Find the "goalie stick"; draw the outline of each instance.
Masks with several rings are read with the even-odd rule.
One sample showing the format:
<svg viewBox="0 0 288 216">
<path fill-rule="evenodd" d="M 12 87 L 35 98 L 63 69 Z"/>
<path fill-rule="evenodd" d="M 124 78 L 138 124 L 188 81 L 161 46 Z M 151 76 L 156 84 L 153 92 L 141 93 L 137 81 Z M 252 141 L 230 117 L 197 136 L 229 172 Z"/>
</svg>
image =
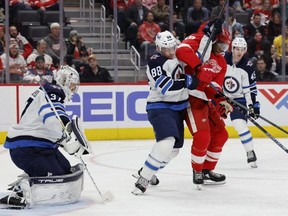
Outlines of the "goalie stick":
<svg viewBox="0 0 288 216">
<path fill-rule="evenodd" d="M 114 199 L 114 198 L 113 194 L 109 191 L 105 191 L 107 192 L 103 193 L 103 195 L 97 186 L 95 181 L 94 180 L 94 179 L 89 171 L 87 166 L 82 157 L 80 156 L 79 158 L 84 166 L 93 184 L 101 198 L 103 204 L 106 201 L 110 201 Z M 43 92 L 44 92 L 45 96 L 53 111 L 60 123 L 64 132 L 65 132 L 66 136 L 69 137 L 69 135 L 65 128 L 65 126 L 60 117 L 57 111 L 48 94 L 44 88 L 40 80 L 39 85 L 40 87 Z"/>
<path fill-rule="evenodd" d="M 257 123 L 255 119 L 248 115 L 245 116 L 257 127 L 267 136 L 273 141 L 281 148 L 287 153 L 288 153 L 288 149 L 282 144 L 266 130 L 258 123 Z M 217 93 L 223 97 L 229 102 L 238 107 L 244 110 L 249 111 L 249 109 L 245 106 L 234 100 L 228 97 L 218 89 L 211 83 L 210 84 L 210 85 Z"/>
</svg>

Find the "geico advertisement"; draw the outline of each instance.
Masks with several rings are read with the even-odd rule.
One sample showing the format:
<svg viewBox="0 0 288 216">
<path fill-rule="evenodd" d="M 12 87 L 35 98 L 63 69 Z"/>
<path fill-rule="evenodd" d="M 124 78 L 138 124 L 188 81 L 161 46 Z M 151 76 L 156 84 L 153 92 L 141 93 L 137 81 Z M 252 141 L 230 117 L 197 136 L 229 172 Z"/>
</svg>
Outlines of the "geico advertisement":
<svg viewBox="0 0 288 216">
<path fill-rule="evenodd" d="M 66 109 L 69 114 L 79 116 L 85 124 L 85 128 L 117 128 L 150 127 L 150 123 L 147 121 L 146 106 L 146 99 L 148 95 L 149 87 L 148 85 L 97 85 L 93 86 L 80 86 L 78 92 L 73 96 L 72 101 L 67 104 Z M 29 86 L 31 87 L 20 87 L 20 110 L 22 110 L 25 104 L 24 98 L 27 98 L 29 93 L 34 91 L 35 87 Z"/>
<path fill-rule="evenodd" d="M 130 85 L 108 85 L 80 86 L 78 92 L 74 95 L 73 100 L 65 107 L 70 115 L 77 114 L 84 122 L 85 128 L 133 128 L 152 127 L 148 121 L 145 108 L 146 106 L 146 100 L 149 90 L 149 85 Z M 261 105 L 261 115 L 273 122 L 281 126 L 288 126 L 288 93 L 287 84 L 267 85 L 269 84 L 258 84 L 258 99 Z M 35 86 L 19 86 L 18 91 L 16 86 L 0 86 L 0 93 L 2 102 L 0 116 L 1 116 L 0 131 L 6 131 L 11 124 L 16 122 L 20 115 L 25 105 L 26 100 L 33 91 L 39 87 Z M 259 119 L 258 122 L 264 126 L 269 124 Z M 226 121 L 228 127 L 232 125 L 228 117 Z"/>
</svg>

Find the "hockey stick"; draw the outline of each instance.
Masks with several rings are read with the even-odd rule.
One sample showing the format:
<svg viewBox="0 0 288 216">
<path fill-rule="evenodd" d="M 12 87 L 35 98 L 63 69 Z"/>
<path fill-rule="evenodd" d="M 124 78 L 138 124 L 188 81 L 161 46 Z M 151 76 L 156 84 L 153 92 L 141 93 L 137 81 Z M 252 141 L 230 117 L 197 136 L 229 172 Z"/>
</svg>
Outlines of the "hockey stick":
<svg viewBox="0 0 288 216">
<path fill-rule="evenodd" d="M 259 124 L 255 121 L 255 119 L 248 115 L 245 116 L 257 127 L 266 135 L 273 141 L 281 148 L 287 153 L 288 153 L 288 149 L 282 144 L 266 130 Z M 223 97 L 229 102 L 238 107 L 244 110 L 249 111 L 249 109 L 248 108 L 244 106 L 240 103 L 230 98 L 225 95 L 211 83 L 210 84 L 210 85 L 217 93 Z"/>
<path fill-rule="evenodd" d="M 103 203 L 105 203 L 105 201 L 109 201 L 113 200 L 114 196 L 113 195 L 110 191 L 108 191 L 103 194 L 101 192 L 97 186 L 94 180 L 94 179 L 89 171 L 87 166 L 82 157 L 80 156 L 79 158 L 84 166 L 92 182 L 99 194 Z M 65 126 L 60 117 L 57 111 L 48 94 L 44 88 L 40 80 L 39 85 L 40 87 L 43 92 L 44 92 L 45 96 L 45 97 L 50 105 L 53 111 L 56 116 L 56 117 L 59 121 L 62 127 L 62 128 L 67 136 L 69 136 L 68 132 L 66 130 Z"/>
<path fill-rule="evenodd" d="M 244 110 L 249 111 L 249 109 L 245 106 L 238 102 L 226 96 L 220 91 L 211 83 L 209 85 L 219 94 L 223 97 L 224 97 L 232 103 L 237 106 Z M 285 133 L 288 134 L 288 131 L 287 131 L 274 123 L 270 121 L 264 117 L 259 114 L 258 117 L 263 120 L 280 130 Z"/>
<path fill-rule="evenodd" d="M 254 120 L 251 116 L 247 115 L 245 116 L 257 127 L 267 136 L 273 141 L 281 148 L 287 153 L 288 153 L 288 149 L 282 144 L 274 137 L 266 130 Z"/>
<path fill-rule="evenodd" d="M 264 117 L 260 115 L 259 114 L 259 118 L 265 121 L 278 129 L 287 134 L 288 134 L 288 131 L 287 131 L 274 123 Z"/>
<path fill-rule="evenodd" d="M 210 44 L 213 37 L 216 31 L 216 29 L 217 28 L 213 27 L 211 34 L 207 41 L 207 43 L 206 43 L 200 58 L 200 61 L 203 62 L 204 57 L 208 49 L 209 45 Z M 226 6 L 227 0 L 225 0 L 225 1 L 221 9 L 217 18 L 218 18 L 218 19 L 222 17 Z"/>
</svg>

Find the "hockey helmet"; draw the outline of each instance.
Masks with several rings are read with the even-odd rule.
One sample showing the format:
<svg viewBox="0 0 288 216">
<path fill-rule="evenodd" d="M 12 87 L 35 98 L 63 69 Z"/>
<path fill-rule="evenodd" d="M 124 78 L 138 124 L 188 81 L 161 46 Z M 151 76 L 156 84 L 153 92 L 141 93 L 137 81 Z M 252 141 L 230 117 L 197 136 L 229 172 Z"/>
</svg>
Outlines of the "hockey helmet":
<svg viewBox="0 0 288 216">
<path fill-rule="evenodd" d="M 63 66 L 61 66 L 61 67 L 55 74 L 54 79 L 58 85 L 62 88 L 65 94 L 65 101 L 70 101 L 74 93 L 76 93 L 78 89 L 80 83 L 79 76 L 78 72 L 73 68 L 67 65 Z"/>
<path fill-rule="evenodd" d="M 175 48 L 177 44 L 177 40 L 176 39 L 171 32 L 170 32 L 166 30 L 167 31 L 159 32 L 156 36 L 155 42 L 157 49 L 158 47 L 161 51 L 161 48 Z"/>
<path fill-rule="evenodd" d="M 238 47 L 242 48 L 247 49 L 247 44 L 246 40 L 242 37 L 235 37 L 233 41 L 232 42 L 232 50 L 234 47 Z"/>
</svg>

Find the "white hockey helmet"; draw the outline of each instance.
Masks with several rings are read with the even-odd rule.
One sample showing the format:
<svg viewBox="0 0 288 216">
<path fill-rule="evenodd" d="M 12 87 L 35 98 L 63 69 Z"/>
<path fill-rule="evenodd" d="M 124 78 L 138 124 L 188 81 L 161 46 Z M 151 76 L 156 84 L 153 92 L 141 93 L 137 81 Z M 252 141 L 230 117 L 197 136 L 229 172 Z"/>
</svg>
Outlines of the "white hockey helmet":
<svg viewBox="0 0 288 216">
<path fill-rule="evenodd" d="M 247 47 L 247 43 L 246 40 L 242 37 L 235 37 L 233 41 L 232 42 L 232 51 L 234 47 L 244 48 L 246 51 Z"/>
<path fill-rule="evenodd" d="M 177 40 L 176 39 L 171 32 L 167 31 L 160 32 L 156 35 L 155 44 L 156 44 L 156 48 L 159 48 L 159 51 L 161 51 L 161 48 L 175 48 L 177 44 Z"/>
<path fill-rule="evenodd" d="M 63 66 L 61 66 L 61 67 L 55 74 L 54 79 L 58 85 L 62 88 L 66 96 L 65 101 L 70 101 L 74 93 L 76 93 L 78 89 L 80 82 L 79 75 L 77 71 L 73 68 L 67 65 Z"/>
</svg>

